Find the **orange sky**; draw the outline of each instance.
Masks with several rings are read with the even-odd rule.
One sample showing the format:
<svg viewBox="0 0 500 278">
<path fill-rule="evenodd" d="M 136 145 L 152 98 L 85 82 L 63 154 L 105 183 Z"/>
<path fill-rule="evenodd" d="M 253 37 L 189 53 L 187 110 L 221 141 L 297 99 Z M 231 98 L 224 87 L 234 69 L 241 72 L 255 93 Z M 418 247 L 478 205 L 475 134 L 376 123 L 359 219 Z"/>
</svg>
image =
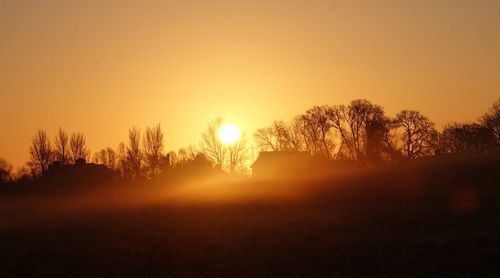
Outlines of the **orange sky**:
<svg viewBox="0 0 500 278">
<path fill-rule="evenodd" d="M 273 119 L 288 119 L 316 104 L 345 104 L 356 98 L 366 98 L 385 107 L 390 116 L 405 108 L 417 109 L 427 115 L 440 126 L 449 121 L 476 120 L 499 96 L 499 0 L 341 0 L 191 1 L 65 1 L 32 1 L 0 0 L 0 155 L 17 166 L 27 161 L 31 137 L 37 129 L 44 128 L 53 136 L 59 126 L 69 131 L 82 131 L 92 152 L 107 146 L 115 147 L 127 138 L 127 129 L 133 126 L 143 127 L 160 123 L 165 132 L 167 150 L 199 143 L 201 132 L 209 120 L 223 115 L 251 134 L 256 128 L 268 125 Z"/>
</svg>

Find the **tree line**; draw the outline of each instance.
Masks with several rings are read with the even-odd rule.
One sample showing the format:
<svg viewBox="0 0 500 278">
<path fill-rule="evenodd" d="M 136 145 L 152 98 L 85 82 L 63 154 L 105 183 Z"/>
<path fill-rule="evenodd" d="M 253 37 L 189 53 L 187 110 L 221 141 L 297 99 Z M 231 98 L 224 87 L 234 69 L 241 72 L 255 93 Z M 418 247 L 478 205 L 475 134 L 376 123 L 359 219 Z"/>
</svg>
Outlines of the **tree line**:
<svg viewBox="0 0 500 278">
<path fill-rule="evenodd" d="M 74 132 L 70 135 L 64 129 L 60 128 L 52 140 L 45 130 L 38 130 L 32 138 L 29 150 L 29 161 L 15 173 L 12 166 L 4 159 L 0 158 L 0 183 L 5 183 L 11 181 L 29 179 L 40 176 L 49 170 L 51 166 L 72 165 L 79 163 L 91 162 L 103 165 L 113 170 L 124 180 L 133 181 L 151 179 L 163 173 L 179 168 L 200 165 L 207 165 L 214 168 L 233 172 L 242 171 L 246 167 L 248 145 L 245 133 L 235 144 L 223 144 L 218 135 L 218 130 L 225 121 L 221 118 L 217 118 L 209 123 L 206 129 L 201 134 L 201 141 L 198 147 L 192 145 L 180 149 L 176 152 L 172 151 L 165 151 L 165 138 L 160 124 L 142 130 L 136 126 L 128 130 L 128 141 L 119 143 L 116 149 L 109 147 L 104 148 L 91 155 L 86 143 L 86 138 L 81 132 Z"/>
<path fill-rule="evenodd" d="M 402 110 L 393 117 L 387 115 L 382 107 L 364 99 L 352 100 L 348 105 L 329 105 L 315 106 L 294 117 L 290 121 L 274 120 L 270 126 L 257 129 L 252 136 L 260 151 L 305 151 L 314 156 L 340 160 L 352 160 L 362 163 L 384 160 L 389 161 L 410 160 L 442 154 L 480 153 L 484 152 L 497 151 L 500 144 L 500 114 L 499 101 L 495 102 L 488 111 L 475 122 L 465 123 L 448 123 L 441 132 L 437 130 L 434 123 L 426 116 L 416 110 Z M 245 132 L 234 144 L 223 144 L 218 135 L 218 130 L 225 121 L 221 118 L 211 120 L 201 135 L 201 140 L 198 146 L 193 145 L 176 151 L 165 151 L 165 136 L 159 124 L 142 130 L 136 127 L 129 129 L 127 142 L 121 142 L 116 149 L 108 147 L 95 152 L 92 156 L 86 144 L 86 137 L 80 132 L 67 133 L 62 127 L 51 140 L 46 131 L 38 130 L 32 138 L 29 154 L 30 160 L 15 174 L 12 167 L 5 159 L 0 158 L 0 183 L 42 175 L 52 165 L 61 165 L 74 164 L 80 161 L 90 161 L 107 167 L 116 171 L 121 178 L 128 180 L 150 179 L 165 172 L 194 162 L 208 165 L 231 172 L 241 172 L 248 168 L 249 152 L 249 142 Z"/>
<path fill-rule="evenodd" d="M 402 159 L 412 160 L 439 154 L 454 154 L 480 152 L 497 150 L 500 143 L 499 134 L 500 112 L 498 101 L 493 104 L 488 112 L 481 116 L 477 122 L 465 123 L 448 123 L 440 133 L 432 121 L 426 116 L 416 110 L 402 110 L 393 117 L 386 115 L 383 108 L 364 99 L 357 99 L 346 105 L 329 105 L 315 106 L 309 109 L 305 113 L 295 116 L 291 121 L 275 120 L 270 126 L 258 129 L 253 136 L 260 150 L 275 151 L 305 151 L 314 156 L 321 156 L 331 159 L 341 159 L 352 160 L 364 163 L 372 161 L 385 160 L 394 161 Z"/>
</svg>

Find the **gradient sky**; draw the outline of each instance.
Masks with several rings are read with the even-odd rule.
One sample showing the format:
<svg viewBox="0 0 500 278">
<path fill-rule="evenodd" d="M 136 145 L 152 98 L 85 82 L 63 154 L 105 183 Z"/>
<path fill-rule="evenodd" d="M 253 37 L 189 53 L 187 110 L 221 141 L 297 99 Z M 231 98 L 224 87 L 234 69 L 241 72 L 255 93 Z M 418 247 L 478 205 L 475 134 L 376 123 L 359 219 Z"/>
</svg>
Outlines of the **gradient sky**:
<svg viewBox="0 0 500 278">
<path fill-rule="evenodd" d="M 418 109 L 441 126 L 450 121 L 472 121 L 485 112 L 499 95 L 499 0 L 315 0 L 184 1 L 67 0 L 55 1 L 0 0 L 0 155 L 18 167 L 28 160 L 28 151 L 32 135 L 42 127 L 53 137 L 59 127 L 85 133 L 89 147 L 93 152 L 107 146 L 115 147 L 127 138 L 128 129 L 133 126 L 143 127 L 160 123 L 165 131 L 166 147 L 173 150 L 199 142 L 201 132 L 210 120 L 220 115 L 237 124 L 250 134 L 258 127 L 266 126 L 276 119 L 288 119 L 316 104 L 347 104 L 351 99 L 366 98 L 385 107 L 388 114 L 393 115 L 403 108 Z"/>
</svg>

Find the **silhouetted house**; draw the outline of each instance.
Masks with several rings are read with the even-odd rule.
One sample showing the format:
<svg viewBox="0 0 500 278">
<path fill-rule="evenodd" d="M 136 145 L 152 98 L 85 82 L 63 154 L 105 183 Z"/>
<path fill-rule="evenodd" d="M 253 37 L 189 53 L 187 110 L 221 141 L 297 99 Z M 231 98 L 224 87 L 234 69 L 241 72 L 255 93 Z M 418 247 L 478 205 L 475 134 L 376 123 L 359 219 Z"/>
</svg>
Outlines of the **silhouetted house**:
<svg viewBox="0 0 500 278">
<path fill-rule="evenodd" d="M 87 163 L 86 164 L 86 159 L 84 158 L 79 158 L 75 161 L 75 165 L 86 165 Z"/>
<path fill-rule="evenodd" d="M 350 160 L 334 160 L 321 157 L 313 157 L 307 152 L 261 152 L 259 156 L 252 166 L 252 176 L 262 178 L 297 179 L 323 178 L 328 176 L 351 172 L 359 166 L 357 162 Z"/>
<path fill-rule="evenodd" d="M 59 161 L 55 161 L 43 175 L 44 180 L 56 184 L 63 183 L 69 185 L 85 183 L 86 184 L 106 183 L 112 180 L 114 176 L 114 171 L 103 165 L 92 163 L 86 163 L 86 159 L 79 159 L 73 164 L 63 164 Z"/>
<path fill-rule="evenodd" d="M 251 165 L 253 177 L 294 177 L 307 175 L 310 171 L 310 167 L 312 162 L 312 158 L 308 152 L 290 152 L 286 151 L 278 152 L 260 152 L 258 159 Z"/>
</svg>

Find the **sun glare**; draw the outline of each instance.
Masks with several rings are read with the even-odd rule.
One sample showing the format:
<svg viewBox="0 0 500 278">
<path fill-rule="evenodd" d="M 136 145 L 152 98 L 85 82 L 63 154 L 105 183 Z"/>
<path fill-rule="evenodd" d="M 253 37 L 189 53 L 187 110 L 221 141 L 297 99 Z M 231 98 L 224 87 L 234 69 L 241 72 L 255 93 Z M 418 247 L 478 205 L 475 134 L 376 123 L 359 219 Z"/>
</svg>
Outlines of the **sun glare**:
<svg viewBox="0 0 500 278">
<path fill-rule="evenodd" d="M 236 125 L 232 124 L 224 124 L 219 128 L 219 132 L 218 133 L 219 137 L 224 144 L 232 144 L 236 142 L 240 137 L 240 131 L 238 127 Z"/>
</svg>

